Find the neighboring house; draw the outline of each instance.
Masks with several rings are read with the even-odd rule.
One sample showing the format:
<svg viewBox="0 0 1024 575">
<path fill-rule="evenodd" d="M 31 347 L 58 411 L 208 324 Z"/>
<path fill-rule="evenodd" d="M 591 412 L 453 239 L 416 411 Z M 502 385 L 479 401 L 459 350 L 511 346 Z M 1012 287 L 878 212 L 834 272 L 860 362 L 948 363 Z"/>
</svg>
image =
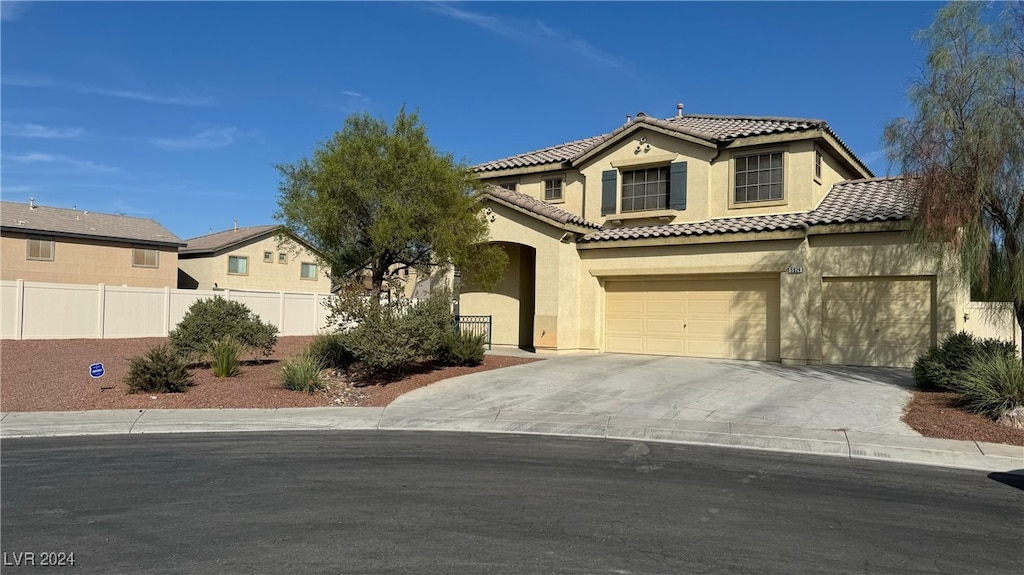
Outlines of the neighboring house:
<svg viewBox="0 0 1024 575">
<path fill-rule="evenodd" d="M 238 228 L 188 239 L 186 246 L 179 250 L 178 264 L 179 272 L 178 287 L 182 289 L 236 289 L 299 292 L 331 293 L 330 270 L 324 268 L 312 247 L 300 239 L 288 234 L 278 224 Z"/>
<path fill-rule="evenodd" d="M 186 245 L 179 238 L 152 219 L 99 213 L 83 210 L 48 207 L 29 203 L 0 202 L 0 263 L 0 279 L 75 284 L 101 284 L 138 287 L 175 287 L 177 283 L 177 254 L 179 247 Z"/>
<path fill-rule="evenodd" d="M 824 121 L 792 118 L 683 115 L 661 120 L 641 114 L 610 133 L 477 165 L 475 171 L 489 186 L 483 200 L 493 242 L 505 247 L 511 262 L 504 281 L 490 293 L 462 287 L 460 313 L 493 315 L 493 343 L 554 352 L 610 352 L 762 360 L 788 363 L 905 366 L 945 334 L 963 328 L 963 307 L 969 299 L 950 271 L 942 269 L 906 237 L 909 206 L 898 180 L 876 178 Z"/>
</svg>

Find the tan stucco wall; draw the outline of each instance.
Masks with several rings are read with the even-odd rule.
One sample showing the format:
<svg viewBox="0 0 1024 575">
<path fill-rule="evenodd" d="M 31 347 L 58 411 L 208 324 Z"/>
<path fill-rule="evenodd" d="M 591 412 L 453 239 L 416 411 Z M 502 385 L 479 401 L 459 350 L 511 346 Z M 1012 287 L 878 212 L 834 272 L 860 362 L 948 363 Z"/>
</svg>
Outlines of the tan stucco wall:
<svg viewBox="0 0 1024 575">
<path fill-rule="evenodd" d="M 123 285 L 135 287 L 176 287 L 178 262 L 177 247 L 159 247 L 158 268 L 133 267 L 132 262 L 132 243 L 92 242 L 70 238 L 54 238 L 54 261 L 27 260 L 27 236 L 22 234 L 5 234 L 0 239 L 0 279 L 55 283 Z M 150 250 L 154 246 L 139 246 Z M 42 236 L 31 236 L 43 239 L 49 239 Z"/>
<path fill-rule="evenodd" d="M 537 349 L 552 352 L 578 351 L 580 343 L 579 312 L 580 259 L 573 243 L 560 241 L 564 231 L 494 202 L 488 202 L 496 219 L 490 225 L 490 241 L 524 245 L 536 248 L 536 261 L 533 344 Z M 476 291 L 465 285 L 460 296 L 460 312 L 465 315 L 494 315 L 493 324 L 494 344 L 518 346 L 518 303 L 512 305 L 510 293 L 520 278 L 509 275 L 499 287 L 489 292 Z M 508 274 L 518 274 L 518 268 L 510 265 Z M 498 325 L 515 322 L 513 326 Z M 498 333 L 503 339 L 499 342 Z"/>
<path fill-rule="evenodd" d="M 198 281 L 198 289 L 213 289 L 215 282 L 218 289 L 241 289 L 319 293 L 330 293 L 331 283 L 326 269 L 309 250 L 290 239 L 280 246 L 274 235 L 204 257 L 180 257 L 177 265 L 182 271 Z M 248 275 L 228 274 L 228 256 L 239 256 L 248 257 Z M 314 280 L 301 279 L 300 273 L 302 262 L 317 263 L 318 278 Z M 288 263 L 282 264 L 278 263 L 278 253 L 286 253 Z M 264 251 L 272 252 L 272 260 L 269 264 L 263 261 Z"/>
<path fill-rule="evenodd" d="M 810 139 L 783 139 L 776 142 L 719 151 L 713 148 L 648 129 L 640 129 L 574 168 L 484 178 L 488 182 L 499 183 L 515 181 L 519 192 L 543 200 L 543 180 L 561 176 L 565 181 L 564 202 L 548 202 L 603 225 L 629 226 L 659 224 L 657 216 L 670 215 L 670 223 L 697 222 L 717 218 L 803 212 L 814 210 L 835 183 L 858 176 L 844 167 L 837 158 L 830 155 L 830 147 L 823 142 Z M 687 161 L 687 209 L 660 211 L 644 219 L 640 213 L 601 216 L 602 172 L 610 169 L 627 170 L 663 165 L 680 161 Z M 734 158 L 753 154 L 780 151 L 784 153 L 784 197 L 783 201 L 749 204 L 732 203 L 733 191 Z M 822 176 L 814 177 L 815 150 L 822 152 Z M 617 199 L 621 203 L 621 175 Z M 618 219 L 622 224 L 608 223 Z"/>
</svg>

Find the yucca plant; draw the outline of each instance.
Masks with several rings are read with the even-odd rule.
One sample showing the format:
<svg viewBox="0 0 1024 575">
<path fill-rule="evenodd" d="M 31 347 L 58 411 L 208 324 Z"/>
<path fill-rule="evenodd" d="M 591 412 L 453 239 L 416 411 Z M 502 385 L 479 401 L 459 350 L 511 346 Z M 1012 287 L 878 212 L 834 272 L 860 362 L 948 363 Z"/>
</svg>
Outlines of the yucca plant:
<svg viewBox="0 0 1024 575">
<path fill-rule="evenodd" d="M 320 373 L 324 366 L 321 360 L 307 352 L 284 361 L 281 370 L 281 379 L 285 388 L 296 391 L 302 391 L 312 393 L 324 387 L 325 383 L 322 378 Z"/>
<path fill-rule="evenodd" d="M 1018 358 L 1004 354 L 982 355 L 972 363 L 970 368 L 961 378 L 955 388 L 961 395 L 959 402 L 961 406 L 971 412 L 984 414 L 996 420 L 1004 413 L 1012 409 L 1024 406 L 1024 363 Z"/>
<path fill-rule="evenodd" d="M 244 350 L 244 345 L 230 336 L 228 336 L 213 344 L 210 351 L 210 362 L 214 375 L 219 378 L 226 378 L 236 376 L 239 372 L 240 358 Z"/>
</svg>

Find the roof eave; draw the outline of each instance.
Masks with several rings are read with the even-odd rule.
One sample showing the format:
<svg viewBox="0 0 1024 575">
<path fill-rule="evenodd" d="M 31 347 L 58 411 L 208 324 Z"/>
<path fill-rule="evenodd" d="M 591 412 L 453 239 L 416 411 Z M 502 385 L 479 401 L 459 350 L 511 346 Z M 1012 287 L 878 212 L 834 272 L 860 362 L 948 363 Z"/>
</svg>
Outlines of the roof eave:
<svg viewBox="0 0 1024 575">
<path fill-rule="evenodd" d="M 672 129 L 656 124 L 642 120 L 636 120 L 625 126 L 621 127 L 602 142 L 579 156 L 567 163 L 572 167 L 578 167 L 588 162 L 609 148 L 628 138 L 631 134 L 644 129 L 664 134 L 674 138 L 682 140 L 712 149 L 717 149 L 717 144 L 713 141 L 690 134 L 680 129 Z"/>
<path fill-rule="evenodd" d="M 495 178 L 516 176 L 525 174 L 564 170 L 571 167 L 570 162 L 549 162 L 527 166 L 521 166 L 521 167 L 474 171 L 479 179 L 484 180 Z"/>
<path fill-rule="evenodd" d="M 579 234 L 584 235 L 598 231 L 597 228 L 593 228 L 569 222 L 564 223 L 557 220 L 532 211 L 502 198 L 485 193 L 482 198 L 499 204 L 509 208 L 515 211 L 543 222 L 563 230 Z"/>
<path fill-rule="evenodd" d="M 127 243 L 141 245 L 153 245 L 171 247 L 180 247 L 188 244 L 181 242 L 135 238 L 111 236 L 47 230 L 6 225 L 0 227 L 0 232 L 15 232 L 25 234 L 95 240 L 107 242 L 112 242 Z"/>
</svg>

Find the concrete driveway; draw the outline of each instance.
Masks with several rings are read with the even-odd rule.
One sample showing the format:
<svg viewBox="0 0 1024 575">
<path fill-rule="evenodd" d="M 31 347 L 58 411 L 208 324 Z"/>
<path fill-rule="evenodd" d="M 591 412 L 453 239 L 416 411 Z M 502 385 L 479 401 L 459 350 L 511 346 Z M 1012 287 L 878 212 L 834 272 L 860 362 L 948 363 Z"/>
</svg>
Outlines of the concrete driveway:
<svg viewBox="0 0 1024 575">
<path fill-rule="evenodd" d="M 828 366 L 788 366 L 762 362 L 606 354 L 551 357 L 540 362 L 454 378 L 404 394 L 387 409 L 430 408 L 446 410 L 453 417 L 472 417 L 476 414 L 498 410 L 502 416 L 517 415 L 526 418 L 539 415 L 616 416 L 857 431 L 913 436 L 920 435 L 900 420 L 913 379 L 907 369 Z"/>
</svg>

